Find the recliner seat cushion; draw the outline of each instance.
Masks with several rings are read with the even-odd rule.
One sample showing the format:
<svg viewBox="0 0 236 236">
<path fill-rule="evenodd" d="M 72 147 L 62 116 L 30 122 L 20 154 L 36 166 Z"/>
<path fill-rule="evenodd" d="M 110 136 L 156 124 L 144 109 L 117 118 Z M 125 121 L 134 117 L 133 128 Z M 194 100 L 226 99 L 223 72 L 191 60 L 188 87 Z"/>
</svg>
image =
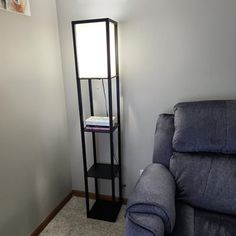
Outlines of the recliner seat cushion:
<svg viewBox="0 0 236 236">
<path fill-rule="evenodd" d="M 174 230 L 171 236 L 236 236 L 236 217 L 223 214 L 216 213 L 195 208 L 181 202 L 177 201 L 176 207 L 177 209 L 177 219 Z"/>
<path fill-rule="evenodd" d="M 219 152 L 229 154 L 229 153 L 234 154 L 236 153 L 236 101 L 205 101 L 201 102 L 197 102 L 179 103 L 174 107 L 175 115 L 174 121 L 175 129 L 173 140 L 173 149 L 178 152 Z"/>
<path fill-rule="evenodd" d="M 184 201 L 184 202 L 193 206 L 222 213 L 236 215 L 236 156 L 219 154 L 220 155 L 207 153 L 205 154 L 179 153 L 174 153 L 170 161 L 170 170 L 175 179 L 177 187 L 177 199 Z"/>
</svg>

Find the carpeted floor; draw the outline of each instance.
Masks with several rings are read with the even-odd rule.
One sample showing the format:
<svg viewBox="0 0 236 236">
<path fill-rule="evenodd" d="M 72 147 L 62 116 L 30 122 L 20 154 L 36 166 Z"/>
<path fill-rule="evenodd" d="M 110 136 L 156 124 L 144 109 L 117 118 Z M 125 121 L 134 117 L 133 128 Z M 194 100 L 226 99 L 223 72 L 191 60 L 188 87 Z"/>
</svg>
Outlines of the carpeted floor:
<svg viewBox="0 0 236 236">
<path fill-rule="evenodd" d="M 73 197 L 66 205 L 57 215 L 44 230 L 40 235 L 41 236 L 124 236 L 124 228 L 125 220 L 124 218 L 125 206 L 123 206 L 117 219 L 116 223 L 112 223 L 103 221 L 95 220 L 86 218 L 85 199 L 83 198 Z"/>
</svg>

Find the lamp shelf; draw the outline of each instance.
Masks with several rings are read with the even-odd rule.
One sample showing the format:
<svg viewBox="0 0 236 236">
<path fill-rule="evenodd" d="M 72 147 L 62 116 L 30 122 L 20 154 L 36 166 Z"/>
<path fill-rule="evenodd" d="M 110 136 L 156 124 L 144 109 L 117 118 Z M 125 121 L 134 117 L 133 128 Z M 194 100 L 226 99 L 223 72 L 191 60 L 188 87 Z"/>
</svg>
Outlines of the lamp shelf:
<svg viewBox="0 0 236 236">
<path fill-rule="evenodd" d="M 118 214 L 122 205 L 122 203 L 120 202 L 104 200 L 96 200 L 89 213 L 88 217 L 90 218 L 102 220 L 111 222 L 115 222 Z"/>
<path fill-rule="evenodd" d="M 120 93 L 119 63 L 118 56 L 118 26 L 116 22 L 108 18 L 96 19 L 77 21 L 72 22 L 73 43 L 74 49 L 76 75 L 78 98 L 82 151 L 84 175 L 85 196 L 86 210 L 87 217 L 111 222 L 115 222 L 123 202 L 122 183 L 122 173 L 121 142 Z M 85 102 L 89 103 L 91 117 L 96 116 L 94 108 L 94 88 L 98 83 L 94 80 L 107 80 L 102 82 L 104 92 L 107 83 L 107 99 L 105 99 L 108 122 L 102 127 L 100 122 L 98 126 L 90 126 L 94 123 L 89 123 L 84 120 L 85 115 L 83 105 Z M 109 141 L 104 150 L 109 151 L 109 163 L 102 163 L 98 146 L 103 142 L 96 142 L 100 137 L 99 133 L 105 133 L 109 137 Z M 103 182 L 99 179 L 105 179 L 109 180 L 111 188 L 111 196 L 109 196 L 110 201 L 100 199 L 100 186 Z M 93 206 L 90 208 L 89 193 L 89 178 L 93 178 L 96 200 Z M 83 92 L 88 87 L 87 99 L 83 99 Z M 87 145 L 87 136 L 91 136 L 91 146 Z M 92 165 L 88 169 L 88 161 L 90 164 L 93 158 Z M 89 85 L 82 88 L 82 84 L 86 83 Z M 116 117 L 115 122 L 112 118 Z M 114 159 L 117 155 L 117 160 Z"/>
<path fill-rule="evenodd" d="M 94 163 L 90 169 L 89 169 L 87 173 L 88 177 L 98 178 L 103 179 L 111 179 L 117 177 L 119 173 L 119 165 L 113 165 L 113 175 L 111 171 L 112 167 L 111 164 L 97 163 L 95 165 Z"/>
</svg>

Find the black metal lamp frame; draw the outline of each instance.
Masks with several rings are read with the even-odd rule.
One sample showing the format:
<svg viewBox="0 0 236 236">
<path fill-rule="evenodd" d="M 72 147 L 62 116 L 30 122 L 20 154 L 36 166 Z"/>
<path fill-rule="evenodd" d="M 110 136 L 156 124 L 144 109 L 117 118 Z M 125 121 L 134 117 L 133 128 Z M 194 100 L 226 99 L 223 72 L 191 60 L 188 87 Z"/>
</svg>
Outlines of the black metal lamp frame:
<svg viewBox="0 0 236 236">
<path fill-rule="evenodd" d="M 82 148 L 84 171 L 85 194 L 86 200 L 87 217 L 113 222 L 117 220 L 116 219 L 123 201 L 122 196 L 122 183 L 121 160 L 121 138 L 120 115 L 120 93 L 119 70 L 118 45 L 118 23 L 108 18 L 103 18 L 101 19 L 96 19 L 77 21 L 72 21 L 72 25 L 73 39 L 77 86 L 80 118 Z M 79 74 L 77 49 L 76 42 L 76 24 L 95 23 L 98 22 L 105 22 L 106 26 L 107 57 L 107 78 L 81 78 Z M 106 128 L 98 128 L 100 127 L 93 128 L 84 126 L 83 106 L 81 86 L 81 80 L 88 80 L 90 110 L 91 116 L 94 116 L 93 95 L 93 90 L 92 81 L 98 79 L 108 79 L 108 92 L 109 114 L 110 127 Z M 110 164 L 102 164 L 97 162 L 96 147 L 96 133 L 108 133 L 110 137 Z M 111 180 L 111 184 L 112 196 L 111 201 L 103 200 L 100 199 L 98 184 L 98 179 L 107 179 Z M 111 76 L 110 40 L 110 23 L 114 24 L 115 36 L 116 72 L 116 76 Z M 94 163 L 90 169 L 87 168 L 86 144 L 85 139 L 85 132 L 92 132 L 93 158 Z M 117 123 L 113 125 L 113 119 L 112 84 L 112 79 L 116 79 Z M 88 177 L 94 178 L 95 190 L 95 196 L 96 200 L 90 211 L 89 200 Z M 117 129 L 118 141 L 118 164 L 114 165 L 114 157 L 113 134 Z M 119 180 L 119 196 L 118 201 L 115 195 L 115 179 L 117 176 Z"/>
</svg>

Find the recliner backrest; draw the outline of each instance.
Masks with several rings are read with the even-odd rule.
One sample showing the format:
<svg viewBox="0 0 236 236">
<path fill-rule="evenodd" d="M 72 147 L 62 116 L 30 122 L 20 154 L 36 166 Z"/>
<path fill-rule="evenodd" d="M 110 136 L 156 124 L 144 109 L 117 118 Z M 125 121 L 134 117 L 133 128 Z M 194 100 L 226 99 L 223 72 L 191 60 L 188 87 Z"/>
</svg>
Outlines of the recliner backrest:
<svg viewBox="0 0 236 236">
<path fill-rule="evenodd" d="M 209 152 L 231 154 L 236 154 L 236 101 L 205 101 L 201 102 L 196 102 L 180 103 L 174 106 L 174 122 L 175 130 L 173 140 L 173 149 L 178 152 Z"/>
<path fill-rule="evenodd" d="M 174 111 L 175 115 L 161 115 L 158 120 L 155 136 L 155 143 L 153 161 L 157 162 L 169 167 L 175 179 L 177 187 L 177 198 L 193 206 L 223 213 L 236 215 L 236 119 L 236 101 L 205 101 L 201 102 L 180 103 L 175 106 Z"/>
<path fill-rule="evenodd" d="M 217 211 L 221 213 L 236 214 L 236 123 L 236 101 L 205 101 L 203 102 L 194 102 L 177 104 L 174 109 L 174 126 L 173 147 L 174 153 L 170 162 L 170 169 L 175 178 L 178 191 L 178 198 L 193 206 L 203 208 L 208 210 Z"/>
</svg>

